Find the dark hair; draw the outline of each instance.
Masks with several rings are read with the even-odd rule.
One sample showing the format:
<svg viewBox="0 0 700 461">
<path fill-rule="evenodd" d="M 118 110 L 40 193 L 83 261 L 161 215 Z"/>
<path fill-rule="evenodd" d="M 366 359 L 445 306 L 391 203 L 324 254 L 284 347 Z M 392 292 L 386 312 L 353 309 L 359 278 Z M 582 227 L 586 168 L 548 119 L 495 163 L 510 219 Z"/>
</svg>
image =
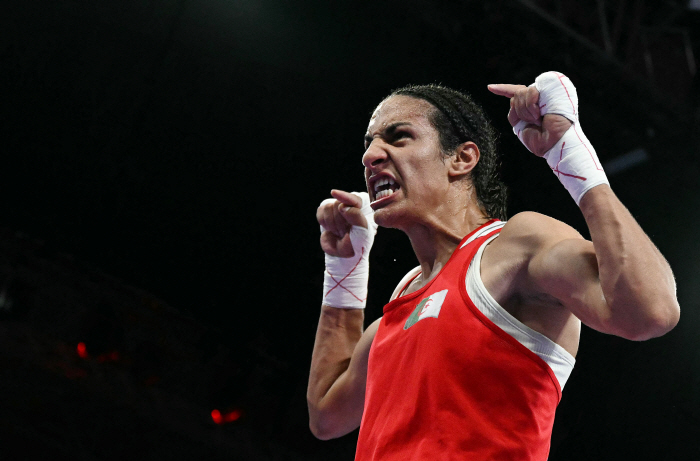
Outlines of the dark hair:
<svg viewBox="0 0 700 461">
<path fill-rule="evenodd" d="M 471 172 L 471 179 L 475 189 L 478 204 L 490 218 L 506 219 L 507 188 L 500 178 L 500 157 L 496 148 L 496 133 L 481 107 L 467 94 L 436 84 L 428 85 L 410 85 L 396 90 L 389 96 L 402 95 L 422 99 L 430 103 L 435 109 L 428 117 L 432 125 L 438 132 L 442 150 L 447 155 L 452 155 L 458 146 L 470 140 L 478 146 L 480 153 L 480 160 Z"/>
</svg>

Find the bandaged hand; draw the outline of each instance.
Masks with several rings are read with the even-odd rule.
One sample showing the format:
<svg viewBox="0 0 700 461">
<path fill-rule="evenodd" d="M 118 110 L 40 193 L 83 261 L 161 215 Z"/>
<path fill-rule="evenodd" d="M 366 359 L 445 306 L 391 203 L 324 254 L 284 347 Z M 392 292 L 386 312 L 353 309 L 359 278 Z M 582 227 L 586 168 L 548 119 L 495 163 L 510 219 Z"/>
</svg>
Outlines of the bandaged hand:
<svg viewBox="0 0 700 461">
<path fill-rule="evenodd" d="M 377 228 L 373 218 L 373 211 L 369 205 L 369 197 L 367 193 L 350 193 L 333 189 L 332 193 L 333 199 L 323 200 L 317 211 L 317 219 L 321 227 L 321 246 L 325 254 L 326 268 L 324 276 L 323 304 L 339 308 L 364 308 L 366 304 L 369 269 L 369 254 Z"/>
<path fill-rule="evenodd" d="M 511 98 L 511 108 L 508 115 L 508 119 L 515 133 L 523 144 L 536 155 L 544 157 L 552 170 L 578 204 L 585 193 L 595 186 L 609 183 L 593 147 L 584 134 L 579 124 L 578 99 L 575 87 L 565 75 L 555 72 L 547 72 L 540 75 L 531 86 L 499 84 L 489 86 L 489 90 L 496 94 Z"/>
</svg>

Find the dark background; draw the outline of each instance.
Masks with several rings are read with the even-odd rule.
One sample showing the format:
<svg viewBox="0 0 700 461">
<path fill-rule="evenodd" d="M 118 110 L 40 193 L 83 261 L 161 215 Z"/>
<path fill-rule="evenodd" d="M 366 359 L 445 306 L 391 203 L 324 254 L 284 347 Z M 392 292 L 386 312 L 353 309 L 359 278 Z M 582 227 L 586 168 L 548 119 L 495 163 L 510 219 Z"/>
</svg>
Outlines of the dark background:
<svg viewBox="0 0 700 461">
<path fill-rule="evenodd" d="M 502 135 L 503 175 L 511 190 L 509 214 L 535 209 L 588 232 L 577 207 L 543 162 L 530 155 L 511 133 L 505 117 L 509 102 L 486 91 L 487 83 L 530 83 L 544 70 L 564 71 L 578 87 L 582 125 L 606 167 L 613 188 L 667 258 L 676 274 L 682 314 L 678 328 L 661 338 L 638 344 L 584 329 L 577 364 L 559 405 L 549 460 L 700 460 L 700 355 L 698 351 L 700 246 L 696 237 L 700 201 L 700 89 L 695 70 L 700 52 L 700 14 L 683 1 L 549 1 L 545 0 L 334 2 L 255 0 L 26 1 L 2 3 L 0 45 L 0 448 L 4 459 L 234 459 L 238 460 L 353 459 L 356 433 L 328 443 L 314 440 L 307 427 L 305 388 L 321 296 L 323 262 L 314 210 L 332 188 L 363 190 L 361 139 L 374 106 L 393 89 L 409 83 L 441 83 L 467 91 L 481 102 Z M 406 240 L 398 231 L 381 229 L 373 250 L 367 323 L 377 318 L 399 278 L 417 263 Z M 227 424 L 214 424 L 210 411 L 241 416 Z"/>
</svg>

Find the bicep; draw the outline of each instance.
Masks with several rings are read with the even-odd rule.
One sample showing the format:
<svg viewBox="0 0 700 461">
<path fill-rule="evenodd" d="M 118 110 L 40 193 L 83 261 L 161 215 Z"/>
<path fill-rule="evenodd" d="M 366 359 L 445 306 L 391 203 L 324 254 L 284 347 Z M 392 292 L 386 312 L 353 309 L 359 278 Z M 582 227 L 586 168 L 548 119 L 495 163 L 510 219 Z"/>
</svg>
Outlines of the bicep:
<svg viewBox="0 0 700 461">
<path fill-rule="evenodd" d="M 347 370 L 340 375 L 324 397 L 321 404 L 322 414 L 323 438 L 335 438 L 346 434 L 359 427 L 363 413 L 367 373 L 368 358 L 372 343 L 380 322 L 381 318 L 373 322 L 365 331 L 356 346 L 351 357 Z"/>
<path fill-rule="evenodd" d="M 536 252 L 528 265 L 528 274 L 529 278 L 540 292 L 552 297 L 589 327 L 602 332 L 615 334 L 610 324 L 611 312 L 602 290 L 599 277 L 598 263 L 592 242 L 579 237 L 563 239 L 546 244 L 543 248 Z"/>
</svg>

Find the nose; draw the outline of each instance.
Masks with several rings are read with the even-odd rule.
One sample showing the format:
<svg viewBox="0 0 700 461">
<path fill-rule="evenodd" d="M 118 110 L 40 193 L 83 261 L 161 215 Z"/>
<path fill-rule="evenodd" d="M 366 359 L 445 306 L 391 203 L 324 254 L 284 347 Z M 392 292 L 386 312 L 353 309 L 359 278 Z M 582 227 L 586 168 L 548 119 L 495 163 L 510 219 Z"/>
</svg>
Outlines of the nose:
<svg viewBox="0 0 700 461">
<path fill-rule="evenodd" d="M 375 139 L 370 144 L 363 155 L 362 162 L 367 169 L 371 169 L 378 166 L 382 163 L 387 160 L 388 156 L 386 151 L 381 147 L 381 140 Z"/>
</svg>

